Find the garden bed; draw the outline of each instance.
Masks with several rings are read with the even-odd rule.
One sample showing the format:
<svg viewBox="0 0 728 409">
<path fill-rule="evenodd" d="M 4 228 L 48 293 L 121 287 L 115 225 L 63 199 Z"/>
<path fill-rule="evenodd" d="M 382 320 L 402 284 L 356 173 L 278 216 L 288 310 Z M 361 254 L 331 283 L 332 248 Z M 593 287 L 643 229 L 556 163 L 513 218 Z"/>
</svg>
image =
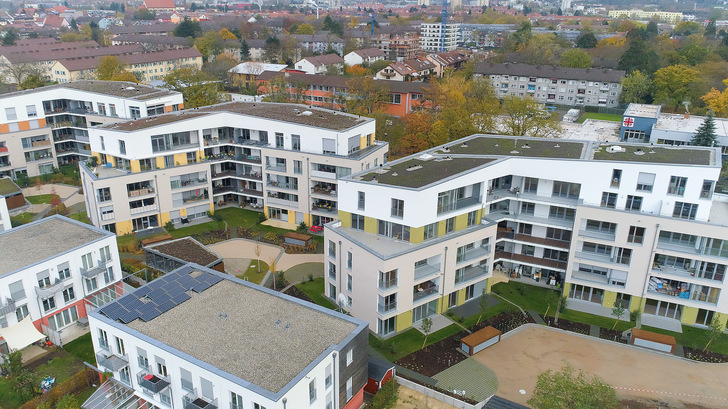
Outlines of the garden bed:
<svg viewBox="0 0 728 409">
<path fill-rule="evenodd" d="M 295 286 L 291 286 L 291 287 L 287 289 L 284 293 L 293 297 L 309 302 L 313 303 L 315 302 L 302 291 Z"/>
<path fill-rule="evenodd" d="M 585 335 L 590 335 L 590 325 L 561 319 L 558 320 L 558 323 L 555 323 L 553 317 L 542 317 L 549 326 Z"/>
<path fill-rule="evenodd" d="M 528 323 L 536 323 L 530 316 L 525 316 L 518 311 L 509 311 L 494 316 L 488 319 L 482 321 L 471 328 L 472 332 L 475 332 L 488 326 L 492 326 L 500 331 L 504 334 Z"/>
<path fill-rule="evenodd" d="M 622 333 L 621 331 L 608 329 L 600 327 L 600 331 L 599 336 L 602 339 L 613 341 L 624 344 L 627 344 L 627 340 L 621 338 Z"/>
<path fill-rule="evenodd" d="M 728 356 L 714 352 L 710 351 L 703 351 L 699 349 L 695 349 L 687 347 L 683 347 L 684 351 L 684 356 L 686 358 L 702 362 L 717 363 L 724 363 L 728 362 Z"/>
<path fill-rule="evenodd" d="M 397 376 L 406 379 L 410 381 L 441 393 L 454 398 L 460 401 L 473 405 L 480 403 L 474 400 L 474 399 L 456 394 L 451 391 L 439 388 L 436 386 L 429 384 L 423 382 L 403 375 L 398 373 Z"/>
<path fill-rule="evenodd" d="M 199 242 L 204 245 L 209 245 L 217 243 L 226 240 L 230 239 L 230 228 L 226 229 L 215 230 L 208 232 L 200 234 L 195 234 L 191 236 Z"/>
</svg>

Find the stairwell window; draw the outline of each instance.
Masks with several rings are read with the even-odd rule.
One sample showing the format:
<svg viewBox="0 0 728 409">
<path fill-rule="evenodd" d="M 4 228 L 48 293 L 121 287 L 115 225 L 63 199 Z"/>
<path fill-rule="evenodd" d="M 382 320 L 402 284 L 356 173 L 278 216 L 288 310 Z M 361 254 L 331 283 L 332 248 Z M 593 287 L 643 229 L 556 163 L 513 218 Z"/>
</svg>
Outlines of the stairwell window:
<svg viewBox="0 0 728 409">
<path fill-rule="evenodd" d="M 392 217 L 403 218 L 404 206 L 404 201 L 399 199 L 391 199 L 391 215 Z"/>
<path fill-rule="evenodd" d="M 698 206 L 697 204 L 686 203 L 682 202 L 675 202 L 673 214 L 673 217 L 684 219 L 695 220 L 696 215 Z"/>
</svg>

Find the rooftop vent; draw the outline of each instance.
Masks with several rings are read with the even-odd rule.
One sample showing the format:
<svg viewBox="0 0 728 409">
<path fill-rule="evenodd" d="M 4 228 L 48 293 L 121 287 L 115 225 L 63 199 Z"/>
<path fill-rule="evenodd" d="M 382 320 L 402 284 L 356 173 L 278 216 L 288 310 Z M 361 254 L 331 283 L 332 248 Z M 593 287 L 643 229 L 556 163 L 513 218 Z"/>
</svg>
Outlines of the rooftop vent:
<svg viewBox="0 0 728 409">
<path fill-rule="evenodd" d="M 528 143 L 527 143 L 523 145 L 522 144 L 521 148 L 526 149 L 530 149 L 530 147 Z"/>
<path fill-rule="evenodd" d="M 298 115 L 301 116 L 310 116 L 314 113 L 312 112 L 307 110 L 307 111 L 300 112 Z"/>
<path fill-rule="evenodd" d="M 398 174 L 399 173 L 396 172 L 392 173 L 392 176 L 398 176 Z"/>
<path fill-rule="evenodd" d="M 607 148 L 606 151 L 610 153 L 615 153 L 624 152 L 626 151 L 625 148 L 615 145 Z"/>
<path fill-rule="evenodd" d="M 408 166 L 407 171 L 413 171 L 417 170 L 422 169 L 422 166 L 420 165 L 416 165 L 412 166 Z"/>
<path fill-rule="evenodd" d="M 556 148 L 561 148 L 561 147 L 558 143 L 553 147 Z"/>
<path fill-rule="evenodd" d="M 645 154 L 645 152 L 640 148 L 639 148 L 633 153 L 636 155 L 641 156 Z"/>
</svg>

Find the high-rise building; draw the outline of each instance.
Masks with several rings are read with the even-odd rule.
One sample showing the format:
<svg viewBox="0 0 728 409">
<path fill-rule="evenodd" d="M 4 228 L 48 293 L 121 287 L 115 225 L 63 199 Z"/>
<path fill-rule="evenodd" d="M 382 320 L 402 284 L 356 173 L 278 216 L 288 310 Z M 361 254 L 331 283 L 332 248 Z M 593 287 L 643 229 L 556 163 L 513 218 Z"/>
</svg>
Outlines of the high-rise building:
<svg viewBox="0 0 728 409">
<path fill-rule="evenodd" d="M 422 23 L 420 26 L 420 43 L 422 50 L 433 52 L 444 52 L 456 50 L 457 46 L 459 33 L 459 23 L 448 23 L 443 26 L 441 23 Z"/>
</svg>

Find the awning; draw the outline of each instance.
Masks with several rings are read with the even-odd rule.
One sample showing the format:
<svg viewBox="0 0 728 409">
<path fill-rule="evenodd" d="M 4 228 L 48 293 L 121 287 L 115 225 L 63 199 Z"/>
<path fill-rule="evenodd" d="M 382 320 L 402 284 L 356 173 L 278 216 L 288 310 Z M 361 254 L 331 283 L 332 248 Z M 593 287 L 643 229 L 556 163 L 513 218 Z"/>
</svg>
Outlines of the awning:
<svg viewBox="0 0 728 409">
<path fill-rule="evenodd" d="M 20 350 L 28 346 L 37 341 L 44 339 L 46 336 L 36 329 L 30 316 L 27 316 L 17 324 L 4 328 L 0 328 L 0 336 L 4 339 L 8 346 L 9 350 Z"/>
</svg>

